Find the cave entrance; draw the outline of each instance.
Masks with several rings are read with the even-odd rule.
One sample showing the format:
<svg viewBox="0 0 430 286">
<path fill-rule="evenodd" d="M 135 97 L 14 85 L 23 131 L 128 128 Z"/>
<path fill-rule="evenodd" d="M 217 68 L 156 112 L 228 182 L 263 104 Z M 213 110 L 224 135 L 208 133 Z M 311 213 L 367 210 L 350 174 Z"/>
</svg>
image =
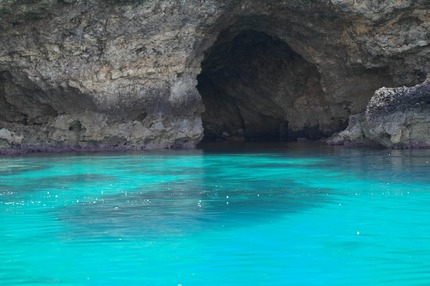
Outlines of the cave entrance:
<svg viewBox="0 0 430 286">
<path fill-rule="evenodd" d="M 202 65 L 202 71 L 198 78 L 198 88 L 205 106 L 205 111 L 202 115 L 202 119 L 204 131 L 204 141 L 291 141 L 299 137 L 306 137 L 310 139 L 315 139 L 319 137 L 318 129 L 309 124 L 309 120 L 297 106 L 297 101 L 303 101 L 303 96 L 310 99 L 317 98 L 322 92 L 319 73 L 315 65 L 311 64 L 295 51 L 285 42 L 264 32 L 249 29 L 237 32 L 229 30 L 222 32 L 215 43 L 206 53 Z M 316 115 L 307 115 L 311 117 Z"/>
</svg>

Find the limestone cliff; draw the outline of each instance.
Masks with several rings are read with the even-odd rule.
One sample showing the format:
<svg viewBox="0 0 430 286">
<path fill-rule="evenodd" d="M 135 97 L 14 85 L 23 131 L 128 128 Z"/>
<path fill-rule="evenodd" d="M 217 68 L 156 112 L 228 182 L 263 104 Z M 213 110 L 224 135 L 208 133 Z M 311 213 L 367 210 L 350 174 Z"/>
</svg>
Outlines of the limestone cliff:
<svg viewBox="0 0 430 286">
<path fill-rule="evenodd" d="M 320 0 L 315 1 L 283 0 L 181 0 L 93 0 L 2 0 L 0 4 L 0 150 L 11 150 L 168 148 L 193 146 L 205 137 L 209 140 L 293 140 L 298 137 L 316 139 L 331 135 L 346 127 L 350 115 L 363 112 L 375 90 L 381 87 L 412 86 L 424 81 L 430 71 L 429 58 L 430 5 L 428 1 Z"/>
</svg>

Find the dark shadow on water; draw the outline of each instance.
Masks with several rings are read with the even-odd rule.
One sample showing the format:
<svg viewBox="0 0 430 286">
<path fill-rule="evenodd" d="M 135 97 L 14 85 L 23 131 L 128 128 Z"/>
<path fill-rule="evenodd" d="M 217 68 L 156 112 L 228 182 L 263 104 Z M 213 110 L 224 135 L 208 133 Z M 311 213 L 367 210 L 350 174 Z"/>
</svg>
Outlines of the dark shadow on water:
<svg viewBox="0 0 430 286">
<path fill-rule="evenodd" d="M 46 168 L 46 166 L 38 164 L 39 165 L 33 164 L 21 164 L 20 160 L 19 162 L 14 160 L 12 164 L 8 163 L 4 163 L 0 161 L 0 177 L 13 175 L 13 174 L 29 172 L 40 171 Z"/>
<path fill-rule="evenodd" d="M 96 237 L 100 236 L 157 238 L 161 237 L 184 236 L 206 231 L 242 227 L 260 223 L 267 223 L 287 215 L 293 215 L 331 202 L 332 194 L 338 191 L 325 188 L 310 188 L 300 183 L 307 175 L 314 176 L 313 171 L 342 174 L 364 180 L 385 180 L 384 173 L 387 169 L 392 169 L 389 180 L 403 179 L 404 166 L 418 165 L 423 167 L 422 157 L 403 152 L 391 152 L 379 149 L 366 149 L 340 148 L 312 143 L 306 144 L 259 144 L 213 144 L 202 149 L 199 164 L 187 166 L 187 157 L 172 156 L 165 154 L 160 157 L 150 157 L 146 164 L 129 164 L 133 174 L 140 173 L 152 176 L 161 171 L 163 176 L 176 178 L 172 181 L 150 185 L 143 184 L 141 188 L 119 190 L 116 195 L 105 196 L 99 201 L 88 203 L 82 203 L 54 210 L 52 214 L 72 227 L 72 232 L 66 235 Z M 301 170 L 299 181 L 287 176 L 289 172 L 295 172 Z M 426 153 L 420 153 L 424 158 Z M 319 178 L 312 178 L 315 182 Z M 156 166 L 160 160 L 161 165 Z"/>
<path fill-rule="evenodd" d="M 82 203 L 54 210 L 52 214 L 62 221 L 72 226 L 73 232 L 66 235 L 72 237 L 76 236 L 95 237 L 105 236 L 118 237 L 124 239 L 128 237 L 139 237 L 152 239 L 193 235 L 200 232 L 241 227 L 261 223 L 267 223 L 277 219 L 281 216 L 292 214 L 327 203 L 327 196 L 328 190 L 305 188 L 291 182 L 286 182 L 285 186 L 271 187 L 267 188 L 262 185 L 254 184 L 254 189 L 226 188 L 206 188 L 196 185 L 165 184 L 160 186 L 155 190 L 131 193 L 124 192 L 120 194 L 105 197 L 102 201 L 91 203 Z"/>
<path fill-rule="evenodd" d="M 112 176 L 107 176 L 96 174 L 79 174 L 77 175 L 56 176 L 41 178 L 32 178 L 16 179 L 13 184 L 5 185 L 0 185 L 0 194 L 6 190 L 10 190 L 20 194 L 42 192 L 47 191 L 58 190 L 62 190 L 66 191 L 70 189 L 82 188 L 86 186 L 90 187 L 94 184 L 113 182 L 117 179 Z"/>
<path fill-rule="evenodd" d="M 294 154 L 299 155 L 312 153 L 319 154 L 332 151 L 333 146 L 316 142 L 307 142 L 204 142 L 197 145 L 197 148 L 205 153 L 226 153 L 228 154 L 237 153 L 241 154 L 246 153 L 284 153 L 294 155 Z"/>
<path fill-rule="evenodd" d="M 200 232 L 241 227 L 262 223 L 269 223 L 285 216 L 293 215 L 331 202 L 332 195 L 339 191 L 326 188 L 312 188 L 303 183 L 311 176 L 340 175 L 352 179 L 385 181 L 394 182 L 411 181 L 429 184 L 430 150 L 398 151 L 375 149 L 359 149 L 328 146 L 315 143 L 248 144 L 211 144 L 201 145 L 198 150 L 142 152 L 138 153 L 83 155 L 69 157 L 55 156 L 41 159 L 44 167 L 59 159 L 55 166 L 68 166 L 69 162 L 73 165 L 77 159 L 85 161 L 77 163 L 87 167 L 80 174 L 56 175 L 40 178 L 36 176 L 15 184 L 0 180 L 0 192 L 29 192 L 73 186 L 91 198 L 93 193 L 86 193 L 88 189 L 99 195 L 96 201 L 82 200 L 72 205 L 44 210 L 65 224 L 64 238 L 83 237 L 93 238 L 102 237 L 122 238 L 137 237 L 152 239 L 193 235 Z M 114 195 L 100 195 L 101 190 L 95 185 L 114 180 L 118 189 Z M 39 170 L 36 158 L 29 168 L 17 165 L 17 173 L 25 173 Z M 318 177 L 311 177 L 314 183 L 318 181 Z"/>
</svg>

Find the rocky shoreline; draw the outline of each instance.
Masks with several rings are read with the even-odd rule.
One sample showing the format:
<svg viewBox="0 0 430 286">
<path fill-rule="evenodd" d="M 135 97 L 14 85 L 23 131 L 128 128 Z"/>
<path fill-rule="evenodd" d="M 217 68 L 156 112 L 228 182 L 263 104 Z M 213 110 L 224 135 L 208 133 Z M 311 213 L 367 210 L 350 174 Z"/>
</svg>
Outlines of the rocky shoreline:
<svg viewBox="0 0 430 286">
<path fill-rule="evenodd" d="M 430 50 L 428 32 L 430 28 L 430 4 L 426 1 L 361 1 L 339 0 L 323 1 L 189 0 L 185 1 L 157 0 L 86 1 L 78 0 L 59 1 L 55 0 L 26 1 L 10 0 L 0 2 L 0 152 L 82 150 L 130 150 L 176 148 L 192 148 L 202 140 L 225 141 L 259 141 L 270 140 L 293 141 L 302 138 L 313 141 L 330 137 L 329 144 L 376 144 L 391 148 L 426 148 L 430 146 L 428 118 L 428 79 L 430 72 Z"/>
<path fill-rule="evenodd" d="M 327 142 L 334 145 L 380 145 L 388 148 L 401 149 L 430 148 L 430 78 L 423 83 L 412 87 L 384 88 L 378 89 L 370 100 L 365 112 L 353 115 L 350 118 L 348 127 L 343 131 L 336 134 L 330 138 Z"/>
</svg>

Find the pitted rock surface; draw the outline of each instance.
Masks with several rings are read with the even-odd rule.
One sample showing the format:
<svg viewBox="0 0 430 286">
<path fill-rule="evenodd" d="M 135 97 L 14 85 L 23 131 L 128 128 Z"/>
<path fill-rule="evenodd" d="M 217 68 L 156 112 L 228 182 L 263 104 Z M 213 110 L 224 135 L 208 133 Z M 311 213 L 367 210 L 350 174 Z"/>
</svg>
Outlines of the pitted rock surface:
<svg viewBox="0 0 430 286">
<path fill-rule="evenodd" d="M 301 137 L 316 139 L 334 134 L 347 126 L 349 115 L 364 112 L 375 90 L 382 87 L 412 86 L 424 81 L 429 73 L 429 58 L 430 4 L 426 1 L 321 0 L 313 1 L 283 0 L 240 0 L 236 1 L 218 0 L 123 0 L 119 1 L 53 0 L 9 0 L 0 2 L 0 131 L 0 146 L 1 150 L 130 149 L 192 147 L 204 138 L 208 140 L 291 140 Z"/>
</svg>

